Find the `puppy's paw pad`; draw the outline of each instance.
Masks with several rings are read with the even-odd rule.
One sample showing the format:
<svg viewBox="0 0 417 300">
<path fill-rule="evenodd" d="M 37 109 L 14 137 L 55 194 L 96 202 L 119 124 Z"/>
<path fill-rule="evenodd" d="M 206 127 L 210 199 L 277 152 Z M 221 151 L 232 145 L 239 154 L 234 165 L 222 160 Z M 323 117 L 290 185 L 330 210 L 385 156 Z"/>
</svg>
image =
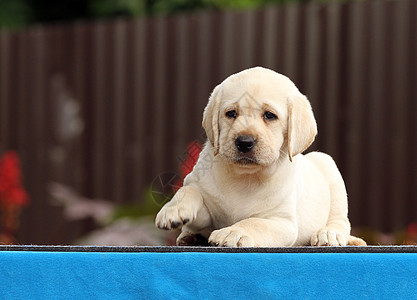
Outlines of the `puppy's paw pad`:
<svg viewBox="0 0 417 300">
<path fill-rule="evenodd" d="M 188 209 L 184 209 L 177 206 L 170 207 L 163 207 L 157 215 L 155 220 L 155 224 L 158 228 L 166 230 L 170 230 L 180 228 L 185 224 L 189 222 L 193 219 L 193 213 Z"/>
<path fill-rule="evenodd" d="M 346 246 L 346 239 L 342 233 L 336 230 L 329 229 L 327 228 L 323 228 L 313 235 L 311 239 L 311 245 L 314 246 Z"/>
</svg>

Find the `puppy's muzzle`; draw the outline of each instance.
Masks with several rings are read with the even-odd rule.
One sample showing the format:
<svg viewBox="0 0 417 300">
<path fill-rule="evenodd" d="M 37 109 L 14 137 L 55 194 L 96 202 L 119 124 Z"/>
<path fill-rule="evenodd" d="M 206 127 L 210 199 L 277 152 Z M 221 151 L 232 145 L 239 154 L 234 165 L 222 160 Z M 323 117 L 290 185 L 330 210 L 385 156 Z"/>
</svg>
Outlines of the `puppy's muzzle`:
<svg viewBox="0 0 417 300">
<path fill-rule="evenodd" d="M 235 145 L 238 151 L 242 153 L 247 153 L 251 151 L 254 147 L 256 145 L 256 141 L 252 136 L 244 135 L 242 136 L 238 136 L 235 141 Z"/>
</svg>

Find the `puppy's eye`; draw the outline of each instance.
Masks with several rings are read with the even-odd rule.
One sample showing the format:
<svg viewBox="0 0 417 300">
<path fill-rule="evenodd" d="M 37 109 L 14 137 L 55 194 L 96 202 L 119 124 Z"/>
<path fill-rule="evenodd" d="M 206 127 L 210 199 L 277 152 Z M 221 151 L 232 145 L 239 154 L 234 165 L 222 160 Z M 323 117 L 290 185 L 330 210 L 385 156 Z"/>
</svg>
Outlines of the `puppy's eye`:
<svg viewBox="0 0 417 300">
<path fill-rule="evenodd" d="M 267 111 L 266 111 L 263 116 L 265 120 L 273 120 L 277 119 L 277 116 L 271 112 Z"/>
<path fill-rule="evenodd" d="M 237 112 L 234 110 L 229 110 L 231 111 L 227 111 L 225 114 L 227 118 L 235 119 L 237 116 Z"/>
</svg>

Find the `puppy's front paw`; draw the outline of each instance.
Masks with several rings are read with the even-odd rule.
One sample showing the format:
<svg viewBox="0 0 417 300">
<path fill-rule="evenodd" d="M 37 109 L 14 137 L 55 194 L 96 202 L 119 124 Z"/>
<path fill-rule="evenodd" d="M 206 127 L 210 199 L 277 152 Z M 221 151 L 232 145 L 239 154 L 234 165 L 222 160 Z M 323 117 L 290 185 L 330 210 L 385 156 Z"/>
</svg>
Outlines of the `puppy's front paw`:
<svg viewBox="0 0 417 300">
<path fill-rule="evenodd" d="M 311 240 L 311 245 L 314 246 L 346 246 L 346 238 L 341 232 L 327 228 L 324 228 L 312 235 Z"/>
<path fill-rule="evenodd" d="M 231 247 L 254 247 L 255 243 L 254 239 L 243 231 L 242 229 L 231 226 L 222 229 L 216 230 L 212 232 L 209 238 L 209 243 L 214 246 Z"/>
<path fill-rule="evenodd" d="M 189 208 L 179 205 L 174 205 L 172 206 L 167 206 L 163 207 L 157 215 L 155 220 L 155 224 L 158 228 L 166 230 L 170 230 L 180 228 L 185 224 L 191 221 L 193 221 L 194 217 L 194 212 Z"/>
</svg>

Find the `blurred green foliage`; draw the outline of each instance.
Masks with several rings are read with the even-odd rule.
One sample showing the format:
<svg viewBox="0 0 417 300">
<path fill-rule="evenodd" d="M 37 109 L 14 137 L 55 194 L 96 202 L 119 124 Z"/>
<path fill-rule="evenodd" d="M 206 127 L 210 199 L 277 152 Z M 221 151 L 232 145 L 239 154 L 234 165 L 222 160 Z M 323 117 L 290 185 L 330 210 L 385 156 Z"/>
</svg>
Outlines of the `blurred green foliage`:
<svg viewBox="0 0 417 300">
<path fill-rule="evenodd" d="M 146 8 L 146 1 L 142 0 L 90 0 L 89 3 L 88 8 L 91 14 L 96 17 L 102 17 L 125 16 L 140 16 L 145 14 Z"/>
<path fill-rule="evenodd" d="M 334 0 L 62 0 L 58 1 L 54 0 L 0 0 L 0 28 L 17 28 L 36 23 L 46 23 L 67 21 L 86 20 L 117 17 L 131 17 L 174 14 L 180 12 L 207 10 L 242 9 L 256 8 L 261 7 L 267 4 L 280 4 L 292 2 L 327 1 L 336 1 Z"/>
<path fill-rule="evenodd" d="M 4 27 L 9 28 L 19 27 L 23 25 L 26 25 L 29 21 L 30 12 L 30 8 L 26 4 L 26 0 L 0 0 L 0 27 Z"/>
<path fill-rule="evenodd" d="M 151 216 L 155 218 L 157 213 L 166 202 L 174 196 L 174 192 L 170 195 L 162 195 L 158 193 L 153 192 L 151 188 L 145 188 L 143 195 L 143 201 L 138 204 L 128 204 L 120 205 L 116 207 L 112 217 L 112 221 L 122 218 L 126 218 L 137 219 L 141 217 L 147 216 Z"/>
</svg>

